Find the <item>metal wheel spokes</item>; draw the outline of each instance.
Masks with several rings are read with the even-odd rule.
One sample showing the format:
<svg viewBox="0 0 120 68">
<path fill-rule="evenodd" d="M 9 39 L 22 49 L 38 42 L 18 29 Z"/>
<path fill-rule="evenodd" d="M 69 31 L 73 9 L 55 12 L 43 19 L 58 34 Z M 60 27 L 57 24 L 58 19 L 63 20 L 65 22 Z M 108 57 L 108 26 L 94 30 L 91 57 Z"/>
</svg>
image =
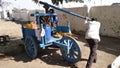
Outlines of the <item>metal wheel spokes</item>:
<svg viewBox="0 0 120 68">
<path fill-rule="evenodd" d="M 29 57 L 32 59 L 36 58 L 37 56 L 38 50 L 36 42 L 34 38 L 30 36 L 27 36 L 25 39 L 25 49 L 28 56 Z"/>
<path fill-rule="evenodd" d="M 60 48 L 62 55 L 64 59 L 71 63 L 74 63 L 79 61 L 81 57 L 81 54 L 80 49 L 76 41 L 70 37 L 63 37 L 60 42 L 61 43 L 67 45 L 65 46 L 69 46 L 67 48 L 63 48 L 63 47 Z M 69 50 L 69 54 L 68 51 L 67 50 Z"/>
</svg>

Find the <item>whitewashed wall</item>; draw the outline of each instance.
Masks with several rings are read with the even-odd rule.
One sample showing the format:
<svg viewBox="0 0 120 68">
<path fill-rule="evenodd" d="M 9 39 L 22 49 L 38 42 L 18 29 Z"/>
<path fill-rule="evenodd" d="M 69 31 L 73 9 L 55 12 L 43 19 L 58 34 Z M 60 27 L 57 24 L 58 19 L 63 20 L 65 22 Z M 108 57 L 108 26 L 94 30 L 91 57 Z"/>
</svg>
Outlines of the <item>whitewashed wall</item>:
<svg viewBox="0 0 120 68">
<path fill-rule="evenodd" d="M 95 17 L 99 19 L 98 20 L 102 23 L 101 24 L 100 34 L 103 35 L 115 37 L 120 38 L 120 6 L 102 6 L 98 7 L 92 7 L 89 14 L 91 17 Z M 54 11 L 58 14 L 59 18 L 59 24 L 62 25 L 67 25 L 67 21 L 70 21 L 71 23 L 71 27 L 72 31 L 74 29 L 77 31 L 85 31 L 85 29 L 84 20 L 68 14 L 57 10 Z M 36 12 L 34 11 L 30 11 L 27 13 L 23 13 L 25 12 L 19 13 L 13 13 L 14 18 L 19 19 L 21 19 L 23 21 L 30 21 L 35 20 L 35 17 L 31 17 L 30 14 Z M 87 7 L 79 7 L 77 8 L 68 8 L 67 10 L 74 12 L 83 16 L 87 16 L 88 15 L 87 12 Z M 39 12 L 43 12 L 45 11 L 41 11 Z"/>
</svg>

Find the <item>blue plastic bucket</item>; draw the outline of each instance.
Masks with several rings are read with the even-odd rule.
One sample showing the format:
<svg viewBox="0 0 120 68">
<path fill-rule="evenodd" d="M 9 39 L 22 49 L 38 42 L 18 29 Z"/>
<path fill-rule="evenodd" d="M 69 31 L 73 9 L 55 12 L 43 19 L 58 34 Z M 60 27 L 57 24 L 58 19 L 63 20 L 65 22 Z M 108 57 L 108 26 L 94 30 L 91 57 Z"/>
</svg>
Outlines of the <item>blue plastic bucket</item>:
<svg viewBox="0 0 120 68">
<path fill-rule="evenodd" d="M 46 40 L 50 40 L 51 38 L 51 27 L 48 25 L 46 25 L 45 30 L 45 36 Z"/>
</svg>

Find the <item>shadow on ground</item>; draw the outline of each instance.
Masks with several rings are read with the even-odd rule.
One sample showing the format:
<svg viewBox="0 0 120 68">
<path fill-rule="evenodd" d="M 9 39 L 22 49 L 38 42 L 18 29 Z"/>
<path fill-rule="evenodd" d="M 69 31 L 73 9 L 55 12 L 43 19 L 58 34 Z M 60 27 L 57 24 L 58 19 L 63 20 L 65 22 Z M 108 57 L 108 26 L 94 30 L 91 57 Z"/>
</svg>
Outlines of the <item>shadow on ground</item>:
<svg viewBox="0 0 120 68">
<path fill-rule="evenodd" d="M 21 61 L 25 63 L 33 61 L 29 58 L 28 58 L 25 52 L 23 42 L 22 43 L 21 39 L 17 39 L 16 37 L 12 37 L 11 39 L 10 37 L 10 42 L 6 45 L 0 46 L 0 60 L 13 60 L 17 62 Z M 70 64 L 65 61 L 60 54 L 60 53 L 57 53 L 57 50 L 59 52 L 59 49 L 54 47 L 53 47 L 51 48 L 50 48 L 40 51 L 37 58 L 35 59 L 39 59 L 48 64 L 52 65 L 56 65 L 66 67 L 76 68 L 74 64 Z M 25 24 L 27 22 L 23 22 L 15 21 L 11 23 L 21 24 Z"/>
<path fill-rule="evenodd" d="M 13 60 L 17 62 L 22 61 L 25 63 L 30 62 L 33 60 L 29 58 L 28 57 L 25 52 L 23 42 L 22 43 L 21 39 L 10 38 L 13 40 L 9 40 L 11 41 L 6 45 L 4 46 L 0 46 L 0 60 Z M 65 67 L 76 68 L 77 68 L 74 64 L 70 64 L 65 61 L 60 54 L 59 49 L 60 48 L 53 47 L 49 47 L 44 50 L 40 50 L 37 58 L 35 59 L 39 59 L 48 64 L 53 65 L 57 65 Z M 84 58 L 83 60 L 85 60 Z"/>
<path fill-rule="evenodd" d="M 9 42 L 6 46 L 0 46 L 0 60 L 7 58 L 10 58 L 7 60 L 15 60 L 16 62 L 23 61 L 24 63 L 32 61 L 32 60 L 28 58 L 25 52 L 23 44 L 21 40 L 22 39 L 11 38 L 10 44 Z M 45 50 L 43 50 L 40 52 L 39 53 L 38 57 L 36 58 L 38 58 L 44 62 L 51 65 L 57 65 L 66 67 L 67 65 L 67 67 L 70 66 L 72 68 L 76 68 L 75 66 L 68 63 L 63 59 L 59 52 L 59 49 L 57 48 L 52 47 L 54 48 L 49 48 Z M 100 46 L 99 44 L 98 50 L 100 50 L 106 52 L 110 54 L 116 55 L 116 56 L 120 55 L 120 39 L 113 38 L 109 37 L 102 36 L 101 39 Z M 85 46 L 89 47 L 86 42 L 84 38 L 84 36 L 85 35 L 79 34 L 76 39 L 77 40 L 80 42 L 82 42 L 86 43 Z M 82 61 L 87 61 L 87 59 L 82 58 Z"/>
<path fill-rule="evenodd" d="M 112 54 L 116 56 L 120 55 L 120 39 L 109 37 L 101 36 L 101 42 L 99 43 L 98 50 L 106 52 L 110 54 Z M 82 37 L 77 40 L 81 40 L 81 41 L 86 43 L 84 46 L 90 47 L 89 46 L 86 41 L 86 40 L 81 39 Z"/>
<path fill-rule="evenodd" d="M 112 54 L 117 56 L 120 55 L 120 39 L 112 37 L 104 36 L 100 36 L 101 40 L 99 44 L 98 49 L 99 50 Z M 88 43 L 86 42 L 85 38 L 84 34 L 85 36 L 85 32 L 80 31 L 78 32 L 77 32 L 74 30 L 71 32 L 77 34 L 77 39 L 75 40 L 79 40 L 78 41 L 86 43 L 87 44 L 83 45 L 89 47 Z"/>
<path fill-rule="evenodd" d="M 120 54 L 120 39 L 112 37 L 102 36 L 101 37 L 101 42 L 100 42 L 97 50 L 106 52 L 107 53 L 117 56 L 119 56 Z M 77 39 L 77 40 L 85 43 L 85 45 L 83 46 L 89 47 L 89 46 L 85 39 L 83 38 L 85 37 L 84 34 L 79 34 L 78 38 Z M 111 64 L 108 64 L 107 68 L 111 68 Z"/>
<path fill-rule="evenodd" d="M 18 62 L 21 61 L 25 62 L 24 63 L 32 61 L 30 58 L 28 58 L 26 54 L 24 49 L 23 42 L 22 43 L 21 39 L 10 38 L 12 39 L 9 44 L 8 44 L 5 46 L 0 46 L 0 50 L 1 56 L 0 54 L 0 59 L 3 59 L 7 57 L 10 58 L 7 60 L 14 60 Z M 47 49 L 40 51 L 37 58 L 48 64 L 53 65 L 57 65 L 66 67 L 71 66 L 71 68 L 75 68 L 75 66 L 68 63 L 64 60 L 60 54 L 59 49 L 59 48 L 52 47 L 48 47 Z M 102 40 L 101 40 L 98 50 L 100 50 L 117 56 L 120 54 L 120 45 L 119 47 L 120 42 L 119 42 L 120 40 L 115 38 L 105 37 L 101 37 Z M 85 42 L 86 44 L 85 38 L 84 40 L 84 36 L 79 36 L 77 40 L 83 42 Z M 83 58 L 82 57 L 81 61 L 87 61 L 87 59 Z M 87 43 L 86 45 L 84 45 L 88 47 Z"/>
</svg>

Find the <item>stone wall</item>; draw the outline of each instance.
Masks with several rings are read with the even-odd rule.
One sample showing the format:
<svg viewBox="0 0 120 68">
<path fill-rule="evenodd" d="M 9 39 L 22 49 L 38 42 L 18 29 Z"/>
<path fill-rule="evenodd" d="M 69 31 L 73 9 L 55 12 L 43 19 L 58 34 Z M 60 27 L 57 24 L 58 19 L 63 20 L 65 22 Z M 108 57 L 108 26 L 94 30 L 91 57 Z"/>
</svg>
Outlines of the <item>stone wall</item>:
<svg viewBox="0 0 120 68">
<path fill-rule="evenodd" d="M 67 22 L 70 21 L 71 25 L 71 30 L 73 30 L 73 29 L 77 31 L 85 31 L 85 29 L 84 20 L 75 16 L 70 15 L 66 13 L 56 10 L 57 15 L 58 13 L 59 19 L 59 24 L 62 25 L 67 25 Z M 83 16 L 87 16 L 87 7 L 80 7 L 78 8 L 69 8 L 65 9 L 68 10 L 72 12 L 76 13 Z"/>
<path fill-rule="evenodd" d="M 100 31 L 101 35 L 105 35 L 115 37 L 119 37 L 120 39 L 120 6 L 102 6 L 100 7 L 95 7 L 91 8 L 90 12 L 90 16 L 93 17 L 97 17 L 98 19 L 101 23 L 101 30 Z"/>
<path fill-rule="evenodd" d="M 101 25 L 100 34 L 103 35 L 114 37 L 120 38 L 120 6 L 100 6 L 98 7 L 92 7 L 89 14 L 91 18 L 92 17 L 96 17 L 101 23 Z M 67 25 L 67 22 L 70 21 L 71 23 L 71 30 L 81 31 L 85 31 L 85 29 L 84 20 L 82 19 L 68 14 L 57 10 L 54 11 L 58 14 L 59 18 L 59 25 Z M 31 17 L 30 14 L 36 12 L 34 11 L 30 11 L 27 13 L 21 13 L 13 14 L 15 17 L 16 18 L 26 21 L 30 21 L 35 20 L 35 17 Z M 68 10 L 81 15 L 83 16 L 87 16 L 87 7 L 80 7 L 76 8 L 67 8 L 67 10 Z M 41 11 L 39 12 L 43 12 L 45 11 Z"/>
</svg>

